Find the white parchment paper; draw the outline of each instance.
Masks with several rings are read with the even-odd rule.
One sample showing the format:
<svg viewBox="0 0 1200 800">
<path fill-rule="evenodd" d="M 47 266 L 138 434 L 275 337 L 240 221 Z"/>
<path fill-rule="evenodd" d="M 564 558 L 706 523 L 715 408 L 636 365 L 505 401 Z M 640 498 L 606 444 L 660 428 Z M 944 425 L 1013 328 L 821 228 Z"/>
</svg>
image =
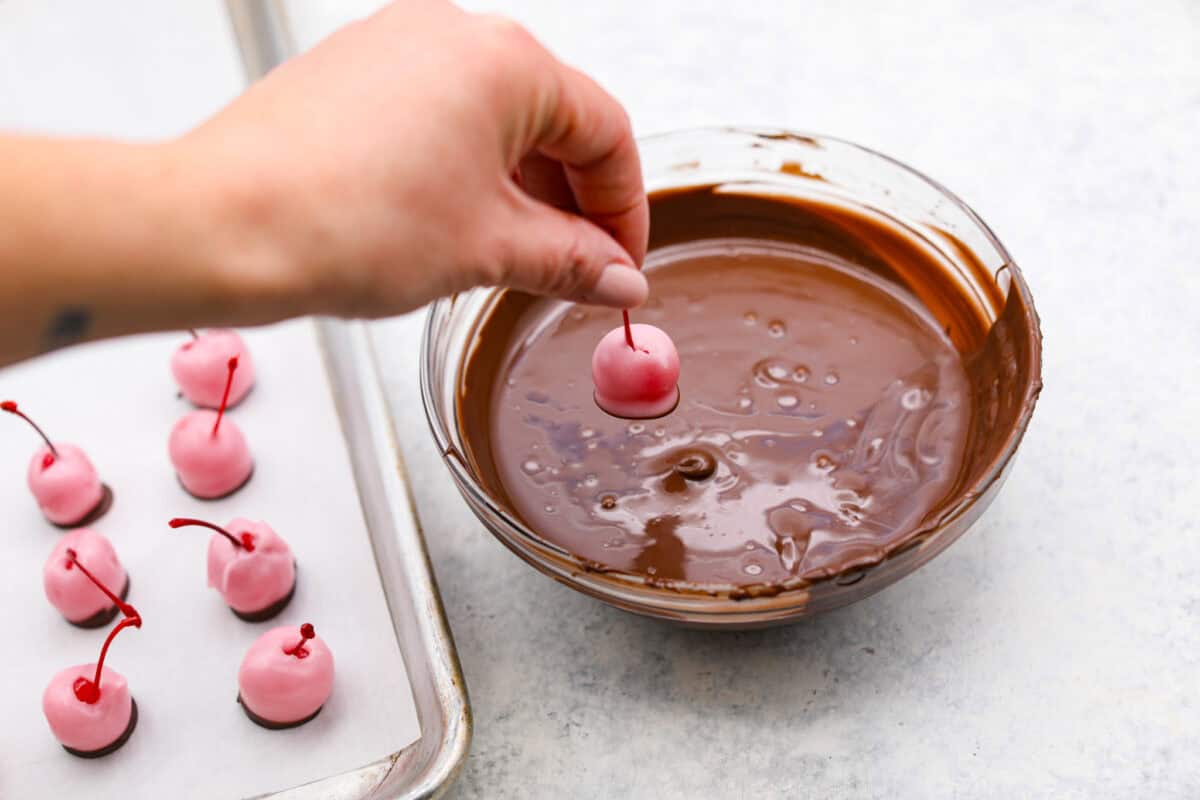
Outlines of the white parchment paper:
<svg viewBox="0 0 1200 800">
<path fill-rule="evenodd" d="M 238 798 L 276 791 L 365 765 L 415 741 L 420 730 L 410 688 L 383 594 L 311 320 L 242 332 L 259 369 L 256 388 L 229 416 L 243 429 L 257 462 L 252 482 L 229 499 L 205 502 L 193 499 L 179 487 L 167 455 L 167 436 L 174 422 L 192 407 L 177 396 L 169 371 L 169 357 L 187 333 L 155 335 L 84 346 L 0 372 L 0 399 L 14 399 L 56 440 L 81 445 L 115 493 L 114 507 L 92 527 L 111 539 L 131 578 L 130 600 L 144 616 L 144 628 L 121 632 L 106 663 L 127 677 L 141 716 L 136 732 L 122 749 L 102 759 L 80 760 L 63 751 L 48 729 L 40 707 L 42 690 L 57 669 L 95 660 L 107 630 L 83 631 L 67 624 L 43 596 L 41 567 L 61 532 L 43 520 L 25 484 L 26 463 L 39 443 L 34 432 L 14 416 L 0 416 L 0 791 L 1 798 Z M 332 696 L 314 722 L 290 731 L 267 731 L 249 722 L 235 702 L 237 668 L 248 645 L 270 626 L 310 621 L 335 654 L 336 678 Z M 223 525 L 236 516 L 265 520 L 289 541 L 299 561 L 295 599 L 278 618 L 254 625 L 237 619 L 204 581 L 208 532 L 193 527 L 173 531 L 165 524 L 172 516 L 197 516 Z"/>
</svg>

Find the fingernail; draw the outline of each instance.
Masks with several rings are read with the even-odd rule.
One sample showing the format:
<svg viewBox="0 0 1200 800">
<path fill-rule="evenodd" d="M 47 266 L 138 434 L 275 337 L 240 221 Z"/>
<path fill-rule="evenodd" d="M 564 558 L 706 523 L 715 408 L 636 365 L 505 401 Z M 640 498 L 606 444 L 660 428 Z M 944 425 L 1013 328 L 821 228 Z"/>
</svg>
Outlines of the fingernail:
<svg viewBox="0 0 1200 800">
<path fill-rule="evenodd" d="M 648 296 L 648 284 L 643 274 L 637 269 L 626 264 L 614 263 L 605 267 L 601 273 L 600 277 L 587 297 L 587 302 L 595 304 L 623 308 L 634 308 L 643 304 Z"/>
</svg>

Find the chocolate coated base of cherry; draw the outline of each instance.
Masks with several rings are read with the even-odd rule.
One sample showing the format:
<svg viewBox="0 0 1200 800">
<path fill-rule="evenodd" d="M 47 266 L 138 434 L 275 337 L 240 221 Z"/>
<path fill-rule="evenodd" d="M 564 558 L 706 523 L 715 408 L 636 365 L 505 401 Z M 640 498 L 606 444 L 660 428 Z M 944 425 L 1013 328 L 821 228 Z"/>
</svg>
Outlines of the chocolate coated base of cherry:
<svg viewBox="0 0 1200 800">
<path fill-rule="evenodd" d="M 297 576 L 293 581 L 292 587 L 286 595 L 274 603 L 260 610 L 252 612 L 241 612 L 231 607 L 231 612 L 241 620 L 249 622 L 262 622 L 273 618 L 288 606 L 294 595 L 298 578 L 298 571 Z"/>
<path fill-rule="evenodd" d="M 198 500 L 205 501 L 215 501 L 227 498 L 235 494 L 247 485 L 254 476 L 255 468 L 252 468 L 244 481 L 232 489 L 225 493 L 217 496 L 202 496 L 192 493 L 183 483 L 177 473 L 177 480 L 186 493 Z"/>
<path fill-rule="evenodd" d="M 114 494 L 111 488 L 106 484 L 102 484 L 102 496 L 95 506 L 80 519 L 68 524 L 50 523 L 61 529 L 66 530 L 88 526 L 101 518 L 111 509 L 114 499 Z"/>
<path fill-rule="evenodd" d="M 66 620 L 73 626 L 84 629 L 93 629 L 107 626 L 119 612 L 118 606 L 114 605 L 100 611 L 90 617 L 80 621 Z M 130 588 L 130 579 L 127 573 L 124 586 L 119 593 L 119 597 L 123 602 L 127 599 Z"/>
<path fill-rule="evenodd" d="M 310 715 L 300 720 L 289 722 L 279 722 L 267 719 L 258 715 L 246 705 L 239 692 L 237 702 L 241 707 L 246 716 L 253 722 L 262 727 L 271 730 L 283 730 L 301 726 L 312 720 L 319 715 L 323 707 L 323 705 Z"/>
<path fill-rule="evenodd" d="M 138 709 L 136 701 L 131 698 L 132 706 L 130 720 L 125 730 L 114 742 L 103 748 L 93 751 L 82 751 L 63 745 L 63 749 L 75 756 L 88 759 L 99 758 L 110 754 L 121 748 L 129 739 L 137 725 L 138 719 Z"/>
</svg>

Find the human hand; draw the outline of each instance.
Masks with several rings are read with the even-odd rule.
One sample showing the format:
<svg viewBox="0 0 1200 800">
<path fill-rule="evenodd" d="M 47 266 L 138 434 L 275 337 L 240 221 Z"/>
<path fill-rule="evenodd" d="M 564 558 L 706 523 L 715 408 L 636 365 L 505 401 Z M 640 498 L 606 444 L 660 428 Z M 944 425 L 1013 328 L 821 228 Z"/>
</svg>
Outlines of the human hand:
<svg viewBox="0 0 1200 800">
<path fill-rule="evenodd" d="M 649 219 L 638 157 L 628 118 L 619 104 L 587 76 L 559 62 L 519 25 L 499 18 L 469 14 L 442 0 L 405 0 L 340 31 L 309 52 L 280 66 L 219 114 L 177 143 L 184 170 L 196 165 L 210 171 L 240 278 L 270 288 L 282 314 L 313 312 L 372 317 L 404 312 L 438 297 L 477 286 L 503 285 L 573 300 L 617 307 L 640 306 L 648 290 L 637 267 L 645 256 Z"/>
</svg>

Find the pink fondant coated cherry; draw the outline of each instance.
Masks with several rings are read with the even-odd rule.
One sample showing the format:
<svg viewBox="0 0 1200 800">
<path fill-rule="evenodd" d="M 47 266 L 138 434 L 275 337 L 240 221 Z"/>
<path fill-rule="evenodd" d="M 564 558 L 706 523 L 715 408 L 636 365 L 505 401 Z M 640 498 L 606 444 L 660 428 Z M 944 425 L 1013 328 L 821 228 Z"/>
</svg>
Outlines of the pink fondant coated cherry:
<svg viewBox="0 0 1200 800">
<path fill-rule="evenodd" d="M 141 627 L 142 619 L 136 609 L 116 596 L 109 587 L 95 579 L 77 559 L 74 550 L 69 550 L 68 556 L 75 566 L 91 579 L 123 613 L 124 617 L 106 637 L 97 662 L 70 667 L 57 673 L 43 692 L 43 711 L 52 732 L 66 750 L 74 755 L 90 758 L 105 755 L 119 748 L 131 735 L 137 721 L 137 710 L 124 677 L 104 665 L 110 645 L 119 632 L 128 627 Z"/>
<path fill-rule="evenodd" d="M 624 326 L 613 329 L 601 339 L 593 353 L 592 372 L 595 389 L 595 400 L 600 408 L 613 416 L 634 419 L 643 419 L 663 416 L 675 408 L 679 400 L 678 381 L 680 366 L 677 351 L 670 337 L 659 328 L 645 324 L 630 324 L 626 313 Z"/>
<path fill-rule="evenodd" d="M 244 436 L 239 428 L 230 420 L 225 419 L 228 397 L 239 362 L 236 357 L 228 360 L 225 391 L 218 411 L 200 410 L 189 413 L 179 420 L 171 432 L 168 445 L 169 455 L 184 488 L 195 497 L 202 499 L 216 499 L 233 493 L 248 481 L 253 471 L 254 463 Z"/>
<path fill-rule="evenodd" d="M 0 409 L 23 419 L 42 437 L 44 445 L 35 451 L 27 469 L 27 483 L 44 516 L 51 522 L 61 527 L 75 527 L 98 519 L 109 508 L 112 494 L 102 483 L 95 468 L 83 450 L 73 444 L 53 443 L 36 423 L 12 401 L 0 402 Z"/>
<path fill-rule="evenodd" d="M 177 384 L 184 397 L 197 406 L 215 409 L 220 407 L 227 378 L 227 363 L 232 358 L 238 358 L 239 367 L 231 385 L 228 398 L 228 407 L 233 408 L 250 392 L 255 382 L 255 367 L 243 340 L 237 332 L 229 329 L 212 329 L 201 333 L 191 330 L 192 338 L 177 349 L 171 358 L 171 370 Z"/>
<path fill-rule="evenodd" d="M 114 586 L 122 599 L 126 598 L 129 587 L 129 578 L 111 542 L 104 536 L 88 528 L 80 528 L 68 532 L 57 542 L 43 568 L 43 587 L 48 600 L 69 622 L 79 627 L 92 628 L 106 626 L 119 611 L 104 587 Z"/>
<path fill-rule="evenodd" d="M 238 518 L 230 521 L 225 528 L 198 519 L 176 518 L 169 521 L 170 527 L 199 526 L 215 531 L 209 542 L 207 558 L 208 585 L 219 591 L 226 603 L 239 618 L 253 622 L 264 621 L 280 613 L 292 598 L 296 584 L 295 558 L 287 542 L 265 523 Z"/>
<path fill-rule="evenodd" d="M 287 626 L 275 628 L 265 633 L 255 641 L 245 655 L 238 672 L 239 700 L 248 716 L 257 723 L 269 728 L 287 728 L 302 724 L 316 716 L 331 693 L 334 677 L 334 660 L 330 650 L 323 640 L 317 637 L 311 624 L 306 623 L 298 628 Z"/>
</svg>

